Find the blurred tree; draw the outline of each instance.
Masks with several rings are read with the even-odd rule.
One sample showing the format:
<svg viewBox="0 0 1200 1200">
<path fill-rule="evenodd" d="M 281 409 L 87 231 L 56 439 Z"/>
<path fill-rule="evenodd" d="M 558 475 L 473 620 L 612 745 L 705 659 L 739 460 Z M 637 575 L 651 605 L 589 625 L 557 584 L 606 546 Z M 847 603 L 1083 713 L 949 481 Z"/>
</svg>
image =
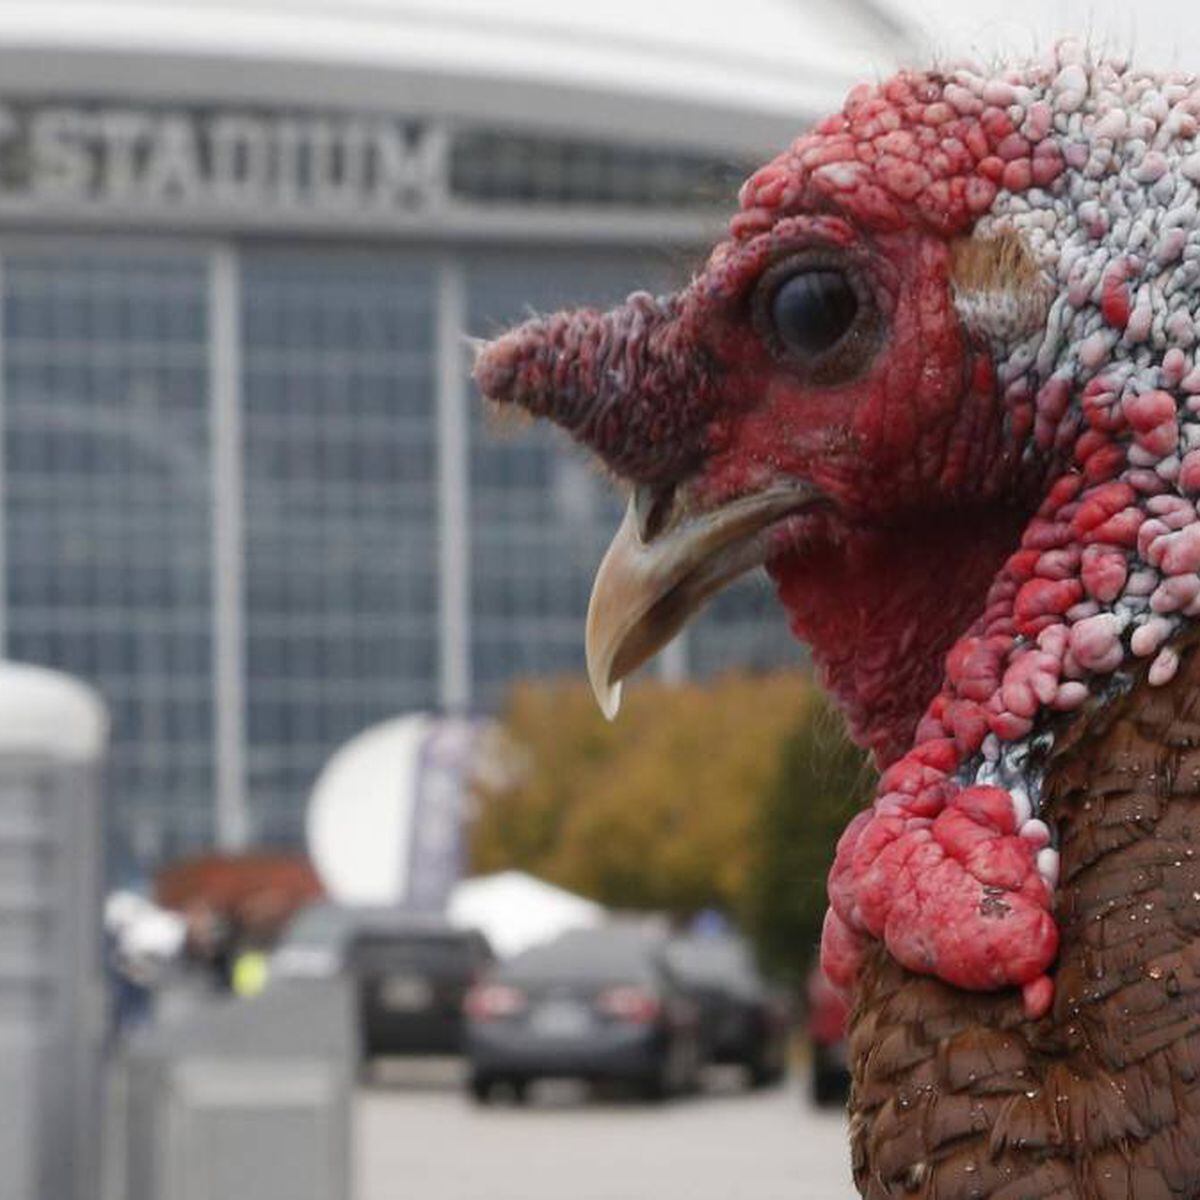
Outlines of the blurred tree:
<svg viewBox="0 0 1200 1200">
<path fill-rule="evenodd" d="M 818 695 L 809 706 L 805 718 L 787 735 L 779 754 L 777 775 L 764 793 L 751 839 L 751 869 L 740 912 L 744 927 L 756 945 L 763 966 L 774 976 L 800 986 L 817 953 L 826 904 L 826 879 L 838 837 L 856 811 L 866 803 L 874 788 L 874 775 L 863 752 L 847 738 L 840 716 L 828 701 Z"/>
<path fill-rule="evenodd" d="M 775 783 L 781 746 L 792 731 L 805 724 L 817 694 L 808 677 L 796 671 L 755 676 L 731 675 L 707 685 L 670 686 L 648 679 L 628 688 L 620 718 L 612 725 L 603 720 L 585 683 L 573 680 L 520 683 L 513 689 L 502 718 L 517 769 L 490 772 L 476 787 L 479 803 L 472 833 L 473 868 L 482 872 L 517 867 L 616 907 L 662 910 L 683 917 L 712 906 L 734 914 L 742 910 L 763 800 Z"/>
</svg>

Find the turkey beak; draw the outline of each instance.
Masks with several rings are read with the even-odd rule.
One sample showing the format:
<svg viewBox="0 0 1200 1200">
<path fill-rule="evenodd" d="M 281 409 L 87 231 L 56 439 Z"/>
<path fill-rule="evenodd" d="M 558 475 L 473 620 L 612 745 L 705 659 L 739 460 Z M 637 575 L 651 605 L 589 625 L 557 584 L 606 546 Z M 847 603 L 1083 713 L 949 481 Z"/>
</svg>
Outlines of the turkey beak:
<svg viewBox="0 0 1200 1200">
<path fill-rule="evenodd" d="M 766 559 L 766 527 L 813 504 L 818 494 L 808 485 L 788 482 L 734 500 L 707 511 L 689 512 L 685 498 L 673 488 L 637 487 L 622 522 L 598 569 L 590 600 L 586 628 L 586 654 L 589 679 L 602 712 L 611 721 L 619 710 L 622 680 L 669 642 L 713 594 Z"/>
</svg>

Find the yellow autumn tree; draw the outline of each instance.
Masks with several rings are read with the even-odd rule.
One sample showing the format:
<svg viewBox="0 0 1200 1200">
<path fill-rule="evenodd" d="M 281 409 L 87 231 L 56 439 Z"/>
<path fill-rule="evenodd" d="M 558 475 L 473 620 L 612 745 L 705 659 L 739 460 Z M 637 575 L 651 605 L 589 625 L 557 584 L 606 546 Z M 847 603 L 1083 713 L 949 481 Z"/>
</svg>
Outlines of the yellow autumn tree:
<svg viewBox="0 0 1200 1200">
<path fill-rule="evenodd" d="M 477 785 L 477 808 L 472 829 L 472 866 L 481 873 L 515 866 L 615 907 L 656 909 L 684 916 L 709 906 L 739 913 L 758 851 L 755 844 L 762 804 L 777 783 L 783 747 L 818 706 L 814 686 L 805 674 L 793 671 L 761 675 L 731 675 L 705 685 L 672 686 L 645 679 L 628 688 L 620 717 L 611 725 L 600 715 L 585 683 L 574 679 L 515 685 L 502 716 L 508 769 L 489 772 Z"/>
</svg>

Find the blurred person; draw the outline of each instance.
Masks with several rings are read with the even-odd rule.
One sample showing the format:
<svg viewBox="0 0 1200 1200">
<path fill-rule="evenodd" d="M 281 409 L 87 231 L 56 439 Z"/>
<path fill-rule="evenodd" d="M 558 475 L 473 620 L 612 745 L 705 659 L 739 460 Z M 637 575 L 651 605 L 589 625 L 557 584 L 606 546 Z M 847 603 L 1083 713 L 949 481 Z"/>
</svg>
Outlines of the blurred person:
<svg viewBox="0 0 1200 1200">
<path fill-rule="evenodd" d="M 115 1037 L 148 1022 L 153 1017 L 155 992 L 162 986 L 184 951 L 187 934 L 186 924 L 180 916 L 162 908 L 133 891 L 123 890 L 109 894 L 104 907 L 104 927 L 106 962 L 113 989 L 112 1029 Z"/>
<path fill-rule="evenodd" d="M 188 904 L 184 911 L 187 930 L 185 953 L 188 963 L 205 974 L 211 985 L 219 990 L 227 991 L 231 988 L 233 964 L 233 947 L 237 935 L 230 920 L 204 901 L 198 900 Z"/>
<path fill-rule="evenodd" d="M 257 946 L 247 946 L 236 953 L 233 959 L 230 983 L 230 989 L 238 998 L 249 999 L 259 995 L 265 988 L 269 978 L 268 955 L 264 948 Z"/>
</svg>

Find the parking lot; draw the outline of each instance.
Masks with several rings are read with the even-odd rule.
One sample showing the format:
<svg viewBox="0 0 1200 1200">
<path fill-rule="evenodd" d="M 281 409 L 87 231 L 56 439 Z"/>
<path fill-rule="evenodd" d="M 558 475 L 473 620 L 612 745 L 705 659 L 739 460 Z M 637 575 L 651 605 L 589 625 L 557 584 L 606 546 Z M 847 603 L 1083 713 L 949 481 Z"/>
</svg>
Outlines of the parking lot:
<svg viewBox="0 0 1200 1200">
<path fill-rule="evenodd" d="M 809 1106 L 796 1082 L 764 1092 L 746 1093 L 733 1073 L 710 1072 L 702 1095 L 656 1107 L 619 1098 L 595 1100 L 568 1084 L 542 1086 L 525 1106 L 503 1103 L 480 1109 L 463 1098 L 450 1076 L 400 1077 L 360 1091 L 356 1119 L 356 1200 L 393 1200 L 400 1195 L 432 1200 L 785 1200 L 844 1200 L 851 1194 L 844 1118 L 839 1112 L 818 1112 Z"/>
</svg>

